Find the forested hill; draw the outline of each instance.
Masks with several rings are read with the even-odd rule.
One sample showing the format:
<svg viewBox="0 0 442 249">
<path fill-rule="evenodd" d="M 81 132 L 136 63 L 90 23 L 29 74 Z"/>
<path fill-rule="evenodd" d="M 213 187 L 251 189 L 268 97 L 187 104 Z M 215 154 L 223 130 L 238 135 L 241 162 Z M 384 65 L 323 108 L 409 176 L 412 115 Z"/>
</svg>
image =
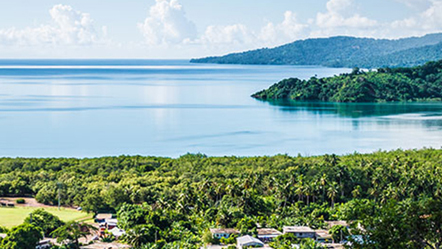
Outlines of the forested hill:
<svg viewBox="0 0 442 249">
<path fill-rule="evenodd" d="M 313 77 L 308 80 L 303 80 L 295 78 L 286 79 L 273 85 L 269 88 L 261 91 L 252 95 L 252 97 L 263 100 L 282 99 L 288 99 L 300 101 L 322 101 L 345 102 L 384 102 L 399 101 L 442 100 L 442 60 L 437 62 L 429 62 L 421 66 L 410 68 L 381 68 L 376 71 L 364 72 L 356 68 L 349 74 L 342 74 L 338 76 L 317 79 Z"/>
<path fill-rule="evenodd" d="M 432 34 L 421 37 L 413 37 L 394 40 L 348 37 L 342 36 L 336 37 L 301 40 L 288 44 L 274 48 L 265 48 L 239 53 L 235 53 L 217 57 L 210 57 L 198 59 L 192 59 L 191 62 L 196 63 L 242 64 L 263 64 L 286 65 L 318 65 L 334 67 L 355 67 L 368 68 L 389 67 L 412 66 L 420 65 L 427 61 L 442 59 L 442 33 Z"/>
</svg>

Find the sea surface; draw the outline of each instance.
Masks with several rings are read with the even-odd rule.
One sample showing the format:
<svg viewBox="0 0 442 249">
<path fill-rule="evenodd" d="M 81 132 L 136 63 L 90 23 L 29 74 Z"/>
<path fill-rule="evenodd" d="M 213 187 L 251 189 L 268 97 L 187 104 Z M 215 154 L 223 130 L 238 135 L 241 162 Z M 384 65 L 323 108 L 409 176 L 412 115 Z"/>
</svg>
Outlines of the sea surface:
<svg viewBox="0 0 442 249">
<path fill-rule="evenodd" d="M 236 155 L 245 156 L 287 154 L 308 156 L 328 153 L 345 154 L 356 152 L 365 153 L 379 150 L 406 149 L 427 147 L 440 148 L 442 144 L 442 103 L 345 104 L 329 103 L 264 102 L 253 99 L 250 95 L 288 77 L 308 78 L 312 76 L 323 77 L 352 71 L 348 69 L 300 66 L 224 65 L 194 64 L 179 60 L 0 60 L 0 156 L 17 157 L 92 157 L 122 155 L 145 155 L 177 157 L 186 153 L 202 153 L 212 156 Z"/>
</svg>

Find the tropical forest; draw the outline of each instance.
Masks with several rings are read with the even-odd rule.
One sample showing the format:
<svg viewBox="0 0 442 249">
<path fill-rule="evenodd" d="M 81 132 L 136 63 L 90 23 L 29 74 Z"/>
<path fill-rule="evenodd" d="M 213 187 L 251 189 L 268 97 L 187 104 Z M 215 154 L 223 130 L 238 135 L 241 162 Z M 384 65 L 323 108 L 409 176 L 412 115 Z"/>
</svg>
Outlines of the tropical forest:
<svg viewBox="0 0 442 249">
<path fill-rule="evenodd" d="M 281 229 L 285 226 L 307 226 L 317 229 L 326 227 L 328 221 L 345 220 L 350 227 L 336 226 L 331 231 L 333 236 L 351 241 L 350 233 L 363 239 L 353 240 L 353 248 L 441 248 L 442 238 L 442 152 L 435 149 L 401 150 L 368 154 L 356 153 L 344 156 L 329 155 L 310 157 L 284 155 L 252 157 L 209 157 L 202 154 L 187 154 L 176 159 L 155 157 L 127 156 L 86 159 L 62 158 L 0 158 L 0 196 L 34 196 L 39 202 L 56 205 L 60 196 L 62 205 L 81 206 L 84 210 L 95 213 L 108 212 L 116 214 L 119 220 L 119 226 L 128 232 L 120 239 L 138 248 L 199 248 L 207 244 L 218 243 L 232 243 L 223 238 L 217 241 L 209 232 L 210 228 L 236 228 L 243 234 L 255 234 L 257 226 Z M 56 238 L 61 232 L 52 232 L 61 225 L 57 218 L 45 218 L 34 224 Z M 275 248 L 290 248 L 297 238 L 284 235 L 272 242 Z M 3 245 L 8 248 L 9 240 L 4 239 Z M 304 248 L 322 248 L 308 246 L 308 239 Z M 9 233 L 18 232 L 13 229 Z"/>
</svg>

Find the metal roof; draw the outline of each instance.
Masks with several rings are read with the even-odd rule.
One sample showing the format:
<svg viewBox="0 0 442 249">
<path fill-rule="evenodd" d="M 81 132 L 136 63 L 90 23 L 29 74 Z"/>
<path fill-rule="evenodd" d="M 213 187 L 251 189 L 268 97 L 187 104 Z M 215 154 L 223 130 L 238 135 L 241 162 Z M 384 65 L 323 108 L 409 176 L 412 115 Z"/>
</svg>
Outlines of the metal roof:
<svg viewBox="0 0 442 249">
<path fill-rule="evenodd" d="M 240 237 L 239 238 L 238 236 L 237 241 L 239 245 L 243 245 L 251 243 L 255 243 L 259 244 L 264 245 L 264 243 L 258 239 L 248 235 Z"/>
</svg>

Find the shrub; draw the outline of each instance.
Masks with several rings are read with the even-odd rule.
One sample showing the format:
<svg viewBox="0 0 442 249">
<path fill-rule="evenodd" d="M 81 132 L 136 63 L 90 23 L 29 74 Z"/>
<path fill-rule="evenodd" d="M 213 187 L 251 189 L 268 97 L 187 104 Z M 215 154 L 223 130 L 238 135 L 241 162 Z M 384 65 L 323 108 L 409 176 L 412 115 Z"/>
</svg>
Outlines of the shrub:
<svg viewBox="0 0 442 249">
<path fill-rule="evenodd" d="M 19 199 L 17 199 L 16 202 L 18 204 L 24 204 L 25 203 L 25 199 L 21 198 Z"/>
</svg>

